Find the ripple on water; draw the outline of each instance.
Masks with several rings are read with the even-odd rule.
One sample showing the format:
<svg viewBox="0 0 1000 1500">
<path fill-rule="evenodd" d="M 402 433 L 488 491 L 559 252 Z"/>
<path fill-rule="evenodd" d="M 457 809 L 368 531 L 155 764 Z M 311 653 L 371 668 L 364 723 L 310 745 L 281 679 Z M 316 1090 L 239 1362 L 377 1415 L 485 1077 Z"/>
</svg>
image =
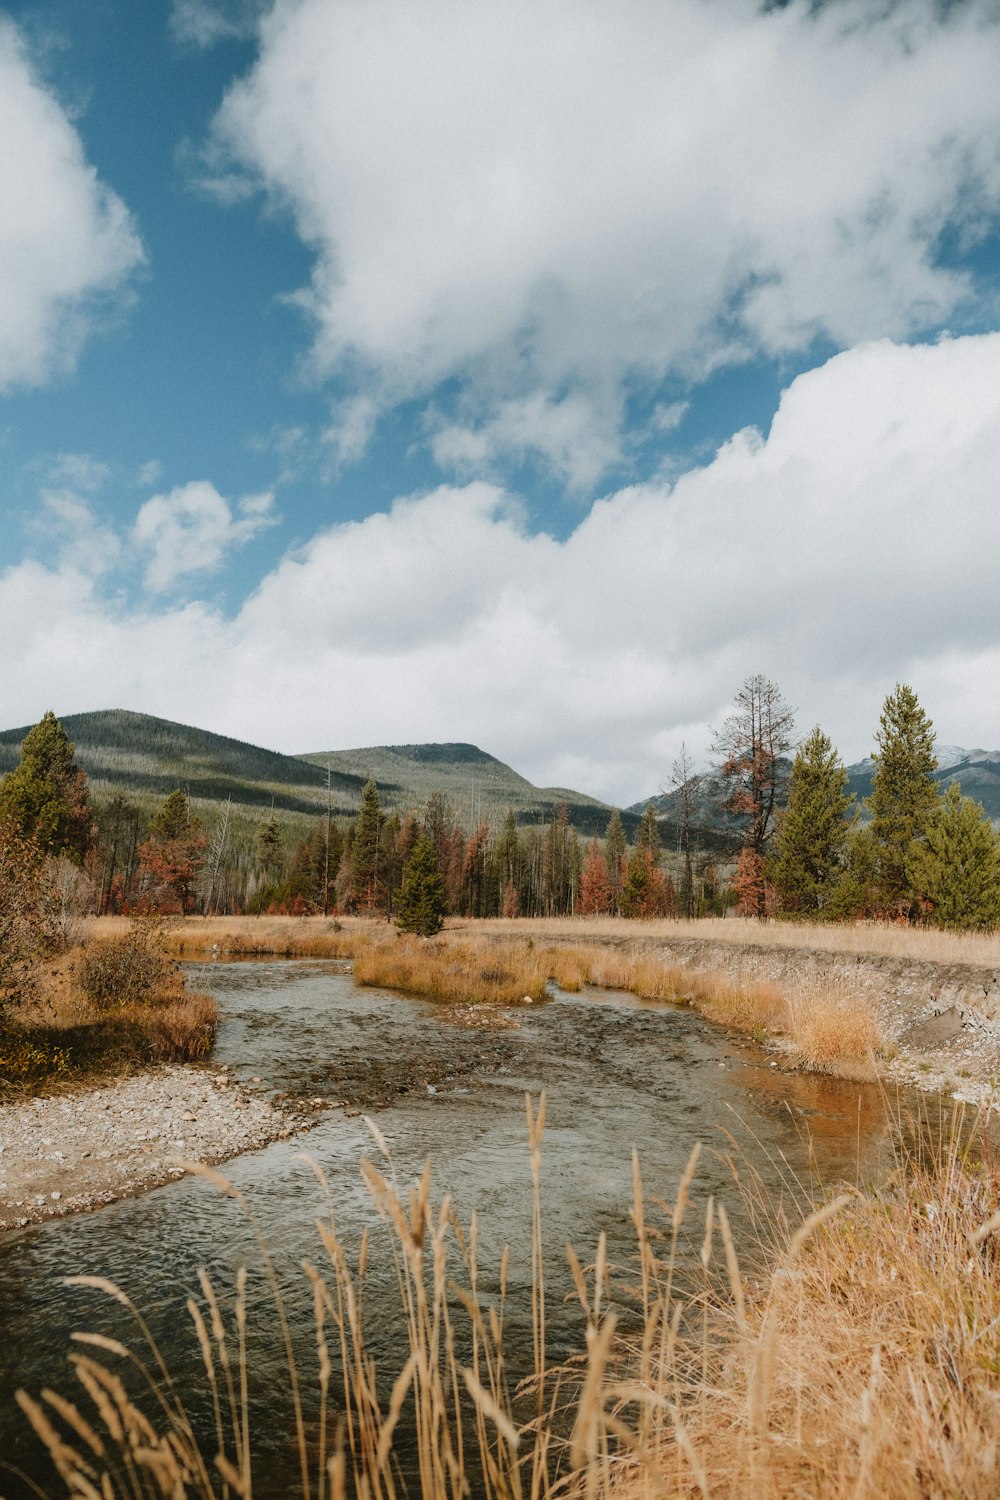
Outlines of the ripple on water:
<svg viewBox="0 0 1000 1500">
<path fill-rule="evenodd" d="M 705 1142 L 695 1196 L 720 1195 L 735 1209 L 729 1153 L 744 1152 L 772 1196 L 789 1201 L 814 1173 L 824 1183 L 874 1173 L 892 1132 L 884 1100 L 877 1089 L 773 1069 L 764 1054 L 685 1010 L 599 993 L 559 996 L 547 1004 L 516 1012 L 517 1028 L 495 1032 L 461 1026 L 433 1004 L 372 990 L 357 990 L 339 963 L 292 961 L 190 966 L 193 986 L 216 994 L 222 1015 L 214 1059 L 279 1092 L 322 1096 L 349 1109 L 325 1114 L 304 1145 L 327 1176 L 341 1234 L 352 1247 L 377 1219 L 357 1168 L 363 1155 L 378 1156 L 359 1112 L 369 1113 L 391 1147 L 397 1179 L 408 1184 L 431 1158 L 436 1194 L 450 1193 L 460 1217 L 479 1216 L 485 1287 L 506 1243 L 511 1246 L 510 1352 L 516 1366 L 530 1344 L 526 1288 L 530 1279 L 530 1211 L 524 1091 L 548 1095 L 543 1171 L 545 1230 L 552 1261 L 554 1338 L 566 1348 L 579 1332 L 560 1308 L 566 1242 L 589 1259 L 603 1230 L 612 1258 L 626 1261 L 630 1251 L 631 1148 L 638 1146 L 647 1193 L 668 1201 L 696 1140 Z M 252 1234 L 241 1207 L 198 1179 L 188 1179 L 135 1200 L 31 1230 L 0 1249 L 0 1454 L 47 1482 L 51 1476 L 11 1399 L 17 1386 L 70 1388 L 64 1357 L 72 1328 L 126 1329 L 121 1310 L 92 1294 L 60 1285 L 62 1277 L 87 1272 L 122 1283 L 143 1309 L 180 1379 L 195 1378 L 197 1356 L 183 1310 L 201 1264 L 224 1286 L 241 1263 L 256 1264 Z M 295 1143 L 277 1143 L 231 1162 L 224 1170 L 252 1207 L 254 1222 L 271 1247 L 292 1301 L 295 1323 L 307 1348 L 311 1314 L 297 1265 L 318 1252 L 314 1221 L 327 1210 L 324 1193 Z M 284 1386 L 272 1324 L 264 1313 L 254 1334 L 252 1367 L 267 1400 L 269 1468 L 259 1493 L 285 1493 L 287 1416 L 276 1393 Z M 379 1352 L 390 1357 L 398 1335 L 392 1267 L 374 1256 L 367 1297 Z M 254 1276 L 251 1300 L 264 1304 L 265 1286 Z M 12 1500 L 22 1492 L 5 1479 L 2 1490 Z"/>
</svg>

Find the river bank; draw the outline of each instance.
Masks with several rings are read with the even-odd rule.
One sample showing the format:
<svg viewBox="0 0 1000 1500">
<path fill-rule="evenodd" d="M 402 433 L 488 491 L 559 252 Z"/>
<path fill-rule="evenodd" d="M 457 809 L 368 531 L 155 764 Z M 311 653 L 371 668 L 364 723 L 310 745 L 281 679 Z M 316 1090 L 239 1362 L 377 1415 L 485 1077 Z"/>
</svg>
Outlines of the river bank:
<svg viewBox="0 0 1000 1500">
<path fill-rule="evenodd" d="M 0 1106 L 0 1231 L 17 1229 L 73 1213 L 90 1210 L 184 1177 L 187 1163 L 216 1164 L 309 1127 L 309 1111 L 300 1104 L 293 1108 L 237 1083 L 225 1072 L 190 1066 L 164 1066 L 73 1094 L 57 1094 Z"/>
<path fill-rule="evenodd" d="M 90 1088 L 0 1106 L 0 1232 L 127 1198 L 185 1175 L 183 1161 L 216 1164 L 311 1128 L 317 1109 L 339 1104 L 366 1110 L 398 1093 L 436 1089 L 442 1080 L 427 1058 L 385 1058 L 375 1062 L 355 1058 L 357 1076 L 342 1079 L 337 1098 L 290 1102 L 203 1066 L 167 1066 Z M 645 950 L 691 973 L 723 973 L 742 986 L 771 982 L 786 987 L 849 986 L 868 1001 L 887 1047 L 878 1067 L 882 1083 L 946 1096 L 975 1107 L 995 1106 L 1000 1096 L 1000 973 L 991 966 L 757 943 L 741 944 L 678 935 L 598 933 L 583 923 L 577 933 L 551 932 L 544 923 L 531 925 L 538 937 L 569 947 L 582 943 Z M 342 945 L 371 927 L 318 920 L 269 919 L 265 922 L 185 923 L 169 934 L 176 951 L 225 951 L 226 937 L 245 953 L 248 943 L 301 953 Z M 455 1012 L 455 1023 L 495 1032 L 517 1026 L 516 1013 L 503 1006 L 471 1006 Z M 779 1072 L 795 1072 L 803 1063 L 788 1039 L 771 1034 L 763 1039 Z M 529 924 L 509 924 L 527 939 Z M 488 1048 L 484 1037 L 480 1051 L 485 1065 Z"/>
</svg>

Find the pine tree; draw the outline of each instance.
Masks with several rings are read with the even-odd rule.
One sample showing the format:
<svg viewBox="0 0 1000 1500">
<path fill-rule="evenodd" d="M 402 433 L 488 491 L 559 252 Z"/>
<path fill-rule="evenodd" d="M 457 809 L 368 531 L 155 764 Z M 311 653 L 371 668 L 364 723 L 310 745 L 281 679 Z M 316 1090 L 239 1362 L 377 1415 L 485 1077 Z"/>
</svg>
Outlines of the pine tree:
<svg viewBox="0 0 1000 1500">
<path fill-rule="evenodd" d="M 196 878 L 204 863 L 204 852 L 208 844 L 200 821 L 192 815 L 187 794 L 179 789 L 169 795 L 151 824 L 148 838 L 138 851 L 144 898 L 151 905 L 162 912 L 185 913 L 194 909 Z"/>
<path fill-rule="evenodd" d="M 965 930 L 994 928 L 1000 921 L 1000 843 L 981 805 L 961 795 L 958 781 L 954 781 L 927 819 L 922 840 L 911 843 L 907 871 L 910 887 L 922 904 L 929 908 L 928 920 L 936 926 Z"/>
<path fill-rule="evenodd" d="M 619 810 L 613 808 L 605 834 L 605 857 L 607 863 L 611 913 L 615 915 L 621 915 L 621 904 L 626 872 L 627 846 L 626 837 Z"/>
<path fill-rule="evenodd" d="M 885 700 L 878 733 L 871 795 L 867 801 L 878 862 L 877 877 L 881 900 L 886 910 L 907 911 L 914 896 L 908 873 L 912 844 L 923 837 L 929 819 L 941 797 L 932 773 L 937 769 L 933 725 L 921 707 L 913 690 L 907 684 L 898 684 Z"/>
<path fill-rule="evenodd" d="M 852 826 L 851 811 L 854 798 L 846 793 L 848 775 L 826 734 L 817 725 L 798 750 L 791 772 L 787 808 L 780 824 L 773 878 L 783 909 L 818 913 L 825 907 L 843 870 L 847 842 Z"/>
<path fill-rule="evenodd" d="M 265 887 L 271 887 L 278 883 L 282 870 L 284 861 L 281 836 L 278 820 L 273 813 L 258 829 L 256 837 L 256 863 Z"/>
<path fill-rule="evenodd" d="M 384 871 L 380 871 L 379 865 L 382 810 L 375 781 L 369 778 L 363 789 L 359 813 L 355 823 L 351 855 L 350 905 L 354 908 L 374 909 L 382 905 L 383 879 Z"/>
<path fill-rule="evenodd" d="M 74 748 L 60 722 L 49 710 L 22 741 L 19 766 L 0 783 L 0 820 L 36 845 L 42 853 L 57 856 L 65 853 L 79 863 L 92 846 L 94 826 L 85 773 L 75 765 Z"/>
<path fill-rule="evenodd" d="M 684 861 L 681 904 L 684 916 L 690 919 L 695 915 L 696 906 L 693 849 L 697 786 L 693 764 L 686 749 L 686 745 L 682 742 L 680 753 L 672 766 L 671 779 L 680 832 L 680 843 Z"/>
<path fill-rule="evenodd" d="M 648 849 L 654 863 L 659 863 L 660 849 L 660 840 L 659 827 L 655 805 L 650 801 L 645 807 L 636 838 L 636 848 L 641 849 Z"/>
<path fill-rule="evenodd" d="M 656 864 L 652 849 L 646 844 L 637 846 L 628 862 L 625 884 L 621 895 L 621 916 L 628 918 L 653 919 L 667 915 L 667 893 L 663 873 Z"/>
<path fill-rule="evenodd" d="M 432 936 L 442 929 L 445 906 L 445 885 L 438 866 L 433 844 L 427 834 L 420 834 L 405 870 L 397 911 L 396 924 L 399 931 L 425 937 Z"/>
</svg>

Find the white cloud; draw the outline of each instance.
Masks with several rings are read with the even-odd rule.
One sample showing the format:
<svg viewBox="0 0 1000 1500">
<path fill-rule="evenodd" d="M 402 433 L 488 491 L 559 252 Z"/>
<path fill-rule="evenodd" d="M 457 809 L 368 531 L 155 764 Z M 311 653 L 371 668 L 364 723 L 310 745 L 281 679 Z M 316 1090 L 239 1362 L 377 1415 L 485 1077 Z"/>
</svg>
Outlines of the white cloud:
<svg viewBox="0 0 1000 1500">
<path fill-rule="evenodd" d="M 1000 747 L 1000 642 L 996 611 L 996 558 L 1000 553 L 1000 333 L 908 348 L 884 341 L 851 350 L 795 381 L 785 393 L 769 436 L 739 432 L 707 466 L 676 482 L 626 488 L 596 503 L 566 542 L 527 532 L 520 507 L 499 486 L 477 483 L 398 500 L 390 512 L 322 530 L 302 549 L 281 559 L 232 620 L 198 603 L 159 611 L 106 604 L 71 558 L 50 572 L 26 563 L 0 578 L 0 617 L 8 624 L 0 691 L 12 722 L 25 722 L 52 703 L 65 712 L 119 703 L 293 751 L 382 742 L 471 739 L 536 779 L 631 802 L 665 783 L 682 740 L 698 756 L 744 677 L 761 670 L 774 678 L 797 709 L 803 731 L 819 720 L 850 760 L 869 753 L 883 697 L 898 679 L 912 682 L 946 743 Z M 147 522 L 163 584 L 243 524 L 208 485 L 168 496 Z"/>
<path fill-rule="evenodd" d="M 238 503 L 236 516 L 225 498 L 207 481 L 195 481 L 147 500 L 139 510 L 132 532 L 133 545 L 148 558 L 145 569 L 145 585 L 154 593 L 168 592 L 191 574 L 217 570 L 227 553 L 251 540 L 264 527 L 274 523 L 273 493 L 245 497 Z"/>
<path fill-rule="evenodd" d="M 584 490 L 597 482 L 602 474 L 622 456 L 618 430 L 618 402 L 602 404 L 577 393 L 553 400 L 540 391 L 526 396 L 497 403 L 494 415 L 479 424 L 431 420 L 431 451 L 439 466 L 463 474 L 473 475 L 491 471 L 503 459 L 523 460 L 529 455 L 537 455 L 572 490 Z"/>
<path fill-rule="evenodd" d="M 316 258 L 312 283 L 300 299 L 315 317 L 317 366 L 349 372 L 380 405 L 457 380 L 464 407 L 435 440 L 440 458 L 536 449 L 566 473 L 566 452 L 530 414 L 564 408 L 568 397 L 602 409 L 601 434 L 578 479 L 613 457 L 623 381 L 655 381 L 671 369 L 692 377 L 756 351 L 799 351 L 820 335 L 840 345 L 943 326 L 963 303 L 967 280 L 936 263 L 939 235 L 947 223 L 969 234 L 1000 207 L 1000 18 L 991 0 L 943 8 L 928 0 L 763 7 L 754 0 L 511 0 L 484 7 L 457 0 L 373 0 L 366 4 L 278 0 L 260 23 L 260 56 L 252 72 L 230 90 L 217 118 L 213 144 L 289 209 Z"/>
<path fill-rule="evenodd" d="M 360 394 L 338 403 L 329 426 L 324 433 L 324 441 L 331 446 L 336 464 L 352 464 L 358 462 L 363 456 L 375 431 L 378 415 L 377 405 L 370 397 Z"/>
<path fill-rule="evenodd" d="M 220 41 L 244 38 L 252 34 L 255 22 L 268 0 L 171 0 L 170 24 L 174 37 L 183 44 L 192 45 L 199 49 L 206 49 Z"/>
<path fill-rule="evenodd" d="M 43 488 L 40 493 L 41 509 L 34 519 L 31 529 L 44 538 L 49 549 L 54 541 L 58 546 L 63 566 L 69 566 L 84 576 L 96 578 L 109 571 L 120 561 L 121 545 L 116 533 L 101 521 L 93 506 L 89 494 L 82 495 L 69 488 Z"/>
<path fill-rule="evenodd" d="M 15 26 L 0 16 L 0 201 L 4 205 L 0 221 L 0 392 L 18 385 L 37 385 L 73 365 L 83 343 L 111 298 L 120 298 L 130 276 L 143 259 L 142 248 L 125 205 L 100 179 L 85 158 L 81 141 L 65 111 L 37 78 Z"/>
</svg>

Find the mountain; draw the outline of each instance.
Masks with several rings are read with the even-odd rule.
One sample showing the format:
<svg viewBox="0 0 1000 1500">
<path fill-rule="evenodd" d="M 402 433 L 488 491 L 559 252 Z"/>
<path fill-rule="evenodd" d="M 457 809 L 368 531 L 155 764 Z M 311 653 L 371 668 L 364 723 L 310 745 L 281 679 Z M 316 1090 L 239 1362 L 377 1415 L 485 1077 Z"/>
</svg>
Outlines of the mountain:
<svg viewBox="0 0 1000 1500">
<path fill-rule="evenodd" d="M 161 799 L 180 786 L 198 800 L 264 808 L 314 815 L 326 806 L 326 774 L 298 759 L 217 734 L 143 714 L 122 710 L 108 710 L 62 717 L 61 722 L 76 747 L 76 760 L 87 773 L 93 794 L 99 798 L 117 792 L 139 795 L 139 800 Z M 363 779 L 345 774 L 333 777 L 331 789 L 335 813 L 352 814 L 358 805 Z M 0 732 L 0 772 L 17 765 L 20 744 L 27 727 Z"/>
<path fill-rule="evenodd" d="M 257 823 L 272 806 L 284 821 L 303 823 L 325 813 L 328 797 L 334 818 L 352 818 L 357 812 L 363 785 L 371 774 L 378 783 L 383 806 L 401 811 L 420 808 L 433 791 L 447 795 L 459 820 L 468 825 L 482 817 L 501 817 L 513 805 L 521 823 L 549 821 L 558 802 L 567 803 L 572 824 L 587 835 L 604 833 L 611 808 L 597 800 L 567 789 L 537 788 L 506 765 L 471 744 L 381 746 L 293 757 L 197 728 L 123 709 L 64 716 L 61 722 L 75 744 L 77 761 L 86 771 L 95 800 L 102 801 L 119 792 L 150 808 L 179 786 L 204 806 L 209 823 L 215 810 L 228 802 L 242 822 Z M 18 764 L 20 744 L 31 725 L 0 732 L 0 775 Z M 626 829 L 634 829 L 637 819 L 625 817 Z"/>
<path fill-rule="evenodd" d="M 936 749 L 939 765 L 934 777 L 943 790 L 953 781 L 958 780 L 963 794 L 982 804 L 988 816 L 995 821 L 1000 821 L 1000 751 L 968 750 L 953 746 L 941 746 Z M 712 771 L 693 776 L 696 834 L 702 848 L 731 846 L 735 821 L 724 809 L 724 791 L 719 777 Z M 656 807 L 664 843 L 671 847 L 678 837 L 678 792 L 662 792 L 632 805 L 627 812 L 640 815 L 649 801 Z M 856 796 L 859 804 L 870 795 L 874 762 L 870 758 L 848 766 L 848 790 Z"/>
<path fill-rule="evenodd" d="M 1000 820 L 1000 752 L 977 749 L 968 750 L 952 746 L 942 746 L 935 749 L 939 765 L 934 777 L 943 790 L 954 781 L 959 781 L 962 794 L 982 804 L 988 816 L 995 821 Z M 858 798 L 859 802 L 871 792 L 873 762 L 870 758 L 848 767 L 848 787 Z"/>
<path fill-rule="evenodd" d="M 311 765 L 366 779 L 370 775 L 376 780 L 383 805 L 399 810 L 420 807 L 435 792 L 447 797 L 457 817 L 469 828 L 483 818 L 497 818 L 513 807 L 520 823 L 549 822 L 558 804 L 566 803 L 571 824 L 586 836 L 604 835 L 611 809 L 608 804 L 567 788 L 537 788 L 509 766 L 474 745 L 463 743 L 433 743 L 370 747 L 309 753 L 300 758 Z M 628 833 L 634 831 L 638 818 L 622 816 Z"/>
</svg>

